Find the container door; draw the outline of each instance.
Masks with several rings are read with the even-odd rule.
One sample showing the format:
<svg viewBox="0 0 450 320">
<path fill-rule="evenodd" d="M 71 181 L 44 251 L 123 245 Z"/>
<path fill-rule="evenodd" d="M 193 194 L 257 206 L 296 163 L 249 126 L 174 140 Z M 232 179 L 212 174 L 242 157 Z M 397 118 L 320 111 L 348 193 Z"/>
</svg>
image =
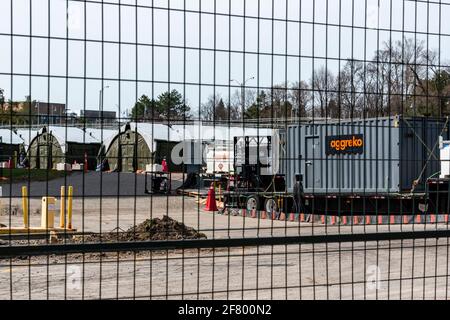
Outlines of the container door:
<svg viewBox="0 0 450 320">
<path fill-rule="evenodd" d="M 321 177 L 322 171 L 321 169 L 322 165 L 320 139 L 321 138 L 315 137 L 311 138 L 306 138 L 306 157 L 305 161 L 306 169 L 306 189 L 321 189 Z"/>
</svg>

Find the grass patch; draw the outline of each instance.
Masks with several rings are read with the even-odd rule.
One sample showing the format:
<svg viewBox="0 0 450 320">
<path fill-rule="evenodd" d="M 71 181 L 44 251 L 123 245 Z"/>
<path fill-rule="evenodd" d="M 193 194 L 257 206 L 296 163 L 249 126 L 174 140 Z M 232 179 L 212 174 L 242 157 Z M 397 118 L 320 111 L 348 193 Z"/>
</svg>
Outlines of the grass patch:
<svg viewBox="0 0 450 320">
<path fill-rule="evenodd" d="M 16 182 L 31 181 L 49 181 L 55 179 L 60 178 L 71 175 L 71 172 L 58 171 L 54 170 L 34 169 L 28 170 L 30 169 L 0 169 L 0 175 L 1 177 L 0 184 L 7 184 Z"/>
</svg>

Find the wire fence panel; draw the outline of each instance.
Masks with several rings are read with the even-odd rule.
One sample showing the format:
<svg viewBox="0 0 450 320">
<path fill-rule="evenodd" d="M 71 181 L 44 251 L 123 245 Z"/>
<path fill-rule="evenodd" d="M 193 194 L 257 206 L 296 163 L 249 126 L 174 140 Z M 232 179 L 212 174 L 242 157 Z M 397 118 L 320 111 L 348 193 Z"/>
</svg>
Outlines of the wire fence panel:
<svg viewBox="0 0 450 320">
<path fill-rule="evenodd" d="M 381 0 L 162 0 L 0 0 L 0 29 L 0 299 L 115 299 L 188 300 L 411 299 L 447 299 L 449 278 L 450 104 L 450 34 L 449 1 Z"/>
</svg>

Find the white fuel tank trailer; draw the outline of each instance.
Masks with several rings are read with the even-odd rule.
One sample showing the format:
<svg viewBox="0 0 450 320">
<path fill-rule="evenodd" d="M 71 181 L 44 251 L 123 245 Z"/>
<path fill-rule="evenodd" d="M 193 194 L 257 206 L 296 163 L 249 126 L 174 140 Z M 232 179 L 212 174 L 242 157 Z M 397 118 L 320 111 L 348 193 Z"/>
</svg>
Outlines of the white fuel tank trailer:
<svg viewBox="0 0 450 320">
<path fill-rule="evenodd" d="M 450 141 L 445 141 L 441 136 L 440 139 L 440 158 L 441 170 L 440 177 L 441 179 L 450 178 Z"/>
</svg>

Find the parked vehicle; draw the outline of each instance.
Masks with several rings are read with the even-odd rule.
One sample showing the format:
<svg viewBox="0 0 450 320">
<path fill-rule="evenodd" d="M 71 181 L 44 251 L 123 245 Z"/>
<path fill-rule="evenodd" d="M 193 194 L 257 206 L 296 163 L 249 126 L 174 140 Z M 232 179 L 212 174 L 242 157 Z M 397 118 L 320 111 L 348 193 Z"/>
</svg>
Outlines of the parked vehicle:
<svg viewBox="0 0 450 320">
<path fill-rule="evenodd" d="M 226 196 L 226 209 L 264 210 L 268 213 L 290 213 L 299 211 L 298 206 L 294 200 L 294 188 L 297 176 L 302 176 L 302 189 L 306 200 L 305 205 L 310 212 L 333 215 L 393 215 L 416 214 L 427 209 L 431 179 L 439 173 L 441 166 L 439 147 L 439 140 L 450 140 L 449 131 L 449 123 L 447 119 L 396 117 L 339 121 L 314 121 L 289 126 L 283 133 L 286 153 L 279 155 L 280 171 L 267 175 L 260 174 L 264 166 L 259 163 L 248 163 L 247 146 L 244 153 L 245 161 L 235 163 L 236 175 L 230 183 L 231 187 Z"/>
</svg>

